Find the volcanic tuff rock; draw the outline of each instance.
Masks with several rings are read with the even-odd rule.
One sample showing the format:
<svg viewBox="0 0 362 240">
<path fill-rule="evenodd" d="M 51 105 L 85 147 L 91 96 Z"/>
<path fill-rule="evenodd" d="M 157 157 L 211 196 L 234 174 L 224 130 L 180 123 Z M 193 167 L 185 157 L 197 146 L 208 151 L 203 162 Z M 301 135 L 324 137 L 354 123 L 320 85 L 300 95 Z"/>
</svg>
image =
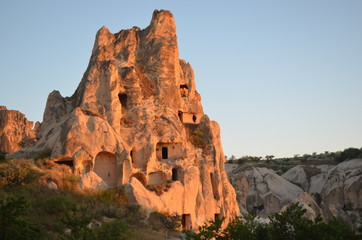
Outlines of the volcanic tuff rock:
<svg viewBox="0 0 362 240">
<path fill-rule="evenodd" d="M 34 123 L 26 119 L 25 115 L 18 111 L 14 110 L 9 110 L 4 106 L 0 106 L 0 151 L 8 153 L 12 153 L 19 150 L 21 146 L 28 147 L 36 143 L 35 137 L 37 129 L 39 125 L 38 121 L 34 127 Z"/>
<path fill-rule="evenodd" d="M 355 159 L 343 162 L 326 170 L 319 174 L 312 177 L 311 180 L 309 192 L 318 198 L 322 209 L 326 217 L 334 217 L 346 219 L 347 221 L 356 226 L 360 217 L 359 213 L 362 208 L 362 159 Z"/>
<path fill-rule="evenodd" d="M 228 180 L 224 167 L 225 160 L 220 139 L 220 130 L 218 124 L 210 120 L 203 112 L 200 96 L 196 90 L 193 71 L 190 65 L 179 58 L 174 18 L 169 11 L 159 11 L 155 10 L 150 25 L 142 30 L 136 27 L 113 34 L 104 26 L 98 31 L 88 67 L 75 93 L 70 97 L 62 97 L 59 92 L 53 91 L 48 98 L 42 124 L 37 135 L 39 140 L 33 151 L 51 150 L 51 157 L 61 163 L 65 163 L 72 166 L 75 172 L 81 176 L 81 187 L 89 188 L 117 187 L 123 185 L 131 199 L 148 208 L 159 211 L 175 212 L 183 216 L 183 224 L 185 228 L 194 228 L 215 217 L 224 217 L 229 218 L 239 213 L 234 190 Z"/>
<path fill-rule="evenodd" d="M 239 205 L 243 212 L 251 211 L 255 211 L 262 216 L 266 216 L 272 213 L 281 211 L 294 202 L 300 203 L 307 210 L 309 218 L 313 218 L 319 214 L 328 218 L 336 217 L 345 219 L 352 225 L 356 227 L 360 218 L 359 213 L 362 208 L 362 159 L 354 159 L 335 165 L 297 165 L 286 172 L 280 177 L 272 170 L 264 168 L 259 168 L 243 169 L 242 166 L 230 170 L 229 174 L 230 180 L 236 191 Z"/>
<path fill-rule="evenodd" d="M 301 187 L 304 191 L 308 191 L 309 187 L 309 182 L 308 182 L 306 174 L 304 170 L 301 166 L 298 165 L 290 169 L 282 175 L 283 178 L 291 182 L 296 185 Z"/>
<path fill-rule="evenodd" d="M 291 183 L 275 173 L 273 170 L 265 168 L 252 168 L 252 169 L 240 171 L 240 169 L 234 169 L 230 175 L 231 181 L 236 191 L 239 204 L 239 207 L 248 211 L 255 211 L 262 216 L 267 216 L 273 213 L 281 212 L 282 207 L 290 203 L 304 191 L 301 188 Z"/>
</svg>

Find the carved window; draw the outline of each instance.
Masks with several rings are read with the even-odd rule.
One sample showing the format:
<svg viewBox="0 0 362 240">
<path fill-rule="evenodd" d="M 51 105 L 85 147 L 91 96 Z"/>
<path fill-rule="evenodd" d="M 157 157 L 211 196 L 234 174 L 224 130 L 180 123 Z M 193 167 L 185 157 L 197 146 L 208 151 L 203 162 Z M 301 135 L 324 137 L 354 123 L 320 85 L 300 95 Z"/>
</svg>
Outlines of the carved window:
<svg viewBox="0 0 362 240">
<path fill-rule="evenodd" d="M 166 147 L 162 147 L 162 159 L 168 159 L 168 148 Z"/>
<path fill-rule="evenodd" d="M 172 171 L 172 181 L 176 181 L 179 180 L 179 175 L 178 177 L 179 173 L 178 175 L 178 169 L 177 168 L 173 168 Z"/>
<path fill-rule="evenodd" d="M 197 119 L 197 118 L 194 114 L 192 118 L 192 119 L 195 124 Z"/>
</svg>

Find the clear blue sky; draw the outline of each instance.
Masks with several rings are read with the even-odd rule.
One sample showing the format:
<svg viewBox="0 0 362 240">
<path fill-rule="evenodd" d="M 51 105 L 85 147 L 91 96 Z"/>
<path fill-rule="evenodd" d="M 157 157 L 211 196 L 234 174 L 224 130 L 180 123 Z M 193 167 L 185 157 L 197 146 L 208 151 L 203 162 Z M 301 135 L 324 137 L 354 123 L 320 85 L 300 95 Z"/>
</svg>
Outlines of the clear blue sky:
<svg viewBox="0 0 362 240">
<path fill-rule="evenodd" d="M 167 9 L 172 11 L 176 20 L 180 57 L 191 63 L 195 72 L 197 88 L 201 94 L 205 113 L 220 123 L 225 154 L 238 156 L 249 155 L 263 156 L 270 154 L 277 156 L 290 156 L 307 153 L 342 150 L 348 147 L 362 147 L 362 0 L 308 0 L 292 1 L 288 0 L 228 1 L 99 1 L 92 0 L 60 1 L 38 0 L 34 1 L 2 0 L 0 4 L 0 104 L 25 113 L 29 120 L 41 120 L 47 96 L 53 89 L 59 90 L 63 96 L 70 96 L 76 89 L 88 64 L 96 32 L 105 24 L 113 33 L 135 26 L 145 28 L 149 23 L 154 9 Z"/>
</svg>

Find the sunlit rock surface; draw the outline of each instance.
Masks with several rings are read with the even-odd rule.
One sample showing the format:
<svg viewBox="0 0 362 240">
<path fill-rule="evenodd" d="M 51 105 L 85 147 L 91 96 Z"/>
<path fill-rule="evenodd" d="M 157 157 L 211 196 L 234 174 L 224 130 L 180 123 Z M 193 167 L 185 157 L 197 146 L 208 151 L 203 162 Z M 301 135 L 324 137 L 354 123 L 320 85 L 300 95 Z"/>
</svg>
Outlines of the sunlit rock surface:
<svg viewBox="0 0 362 240">
<path fill-rule="evenodd" d="M 34 122 L 28 121 L 24 114 L 18 111 L 14 110 L 9 110 L 4 106 L 0 106 L 0 151 L 8 153 L 12 153 L 18 151 L 22 146 L 28 148 L 35 144 L 36 140 L 35 137 L 37 129 L 39 125 L 38 121 L 34 126 Z"/>
<path fill-rule="evenodd" d="M 70 97 L 63 97 L 57 90 L 49 94 L 42 124 L 37 135 L 39 140 L 36 146 L 31 150 L 35 152 L 47 149 L 51 150 L 51 157 L 57 161 L 72 166 L 75 172 L 81 176 L 80 184 L 83 189 L 125 186 L 126 191 L 131 199 L 145 207 L 162 212 L 177 213 L 182 215 L 184 228 L 195 228 L 216 217 L 224 217 L 228 220 L 239 213 L 235 192 L 228 180 L 224 167 L 225 159 L 221 144 L 219 126 L 204 114 L 200 96 L 196 89 L 193 70 L 188 62 L 179 59 L 175 22 L 171 12 L 154 10 L 150 25 L 142 30 L 136 27 L 113 34 L 104 26 L 98 31 L 88 67 L 75 93 Z"/>
</svg>

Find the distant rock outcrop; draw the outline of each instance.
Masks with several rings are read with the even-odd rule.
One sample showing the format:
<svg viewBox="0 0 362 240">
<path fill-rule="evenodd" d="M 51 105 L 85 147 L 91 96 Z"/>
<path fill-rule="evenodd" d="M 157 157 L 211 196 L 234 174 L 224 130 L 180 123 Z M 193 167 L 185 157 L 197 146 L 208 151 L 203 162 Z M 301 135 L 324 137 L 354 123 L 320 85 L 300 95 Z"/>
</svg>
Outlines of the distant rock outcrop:
<svg viewBox="0 0 362 240">
<path fill-rule="evenodd" d="M 309 187 L 309 183 L 307 179 L 307 176 L 303 168 L 299 165 L 296 166 L 290 169 L 282 175 L 283 178 L 302 188 L 304 191 L 308 191 Z"/>
<path fill-rule="evenodd" d="M 27 120 L 24 114 L 18 111 L 14 110 L 9 110 L 4 106 L 0 106 L 0 151 L 7 153 L 12 153 L 17 151 L 22 148 L 20 146 L 31 148 L 36 142 L 35 135 L 39 125 L 38 121 L 35 125 L 35 127 L 33 122 Z"/>
<path fill-rule="evenodd" d="M 278 176 L 274 171 L 266 168 L 254 168 L 244 169 L 241 167 L 235 168 L 229 172 L 229 178 L 237 193 L 237 198 L 240 208 L 245 212 L 252 211 L 256 211 L 259 215 L 266 216 L 284 209 L 292 203 L 297 202 L 301 204 L 307 211 L 308 217 L 314 218 L 319 214 L 327 218 L 335 217 L 344 219 L 352 225 L 356 227 L 360 218 L 359 214 L 362 207 L 362 159 L 354 159 L 335 165 L 298 165 L 285 172 L 282 176 Z"/>
<path fill-rule="evenodd" d="M 73 167 L 75 173 L 81 176 L 80 187 L 98 189 L 118 187 L 124 185 L 127 193 L 133 201 L 154 210 L 182 215 L 184 228 L 195 228 L 216 217 L 231 218 L 239 213 L 235 192 L 228 180 L 224 167 L 225 159 L 220 140 L 220 130 L 218 124 L 210 120 L 203 112 L 200 95 L 196 90 L 193 71 L 189 63 L 179 59 L 174 18 L 169 11 L 159 11 L 155 10 L 150 25 L 142 30 L 136 27 L 113 34 L 104 26 L 97 33 L 89 65 L 75 93 L 70 97 L 62 97 L 58 91 L 53 91 L 48 98 L 42 124 L 37 135 L 39 139 L 35 147 L 30 150 L 34 152 L 50 150 L 52 159 L 56 161 Z"/>
<path fill-rule="evenodd" d="M 295 185 L 276 174 L 273 170 L 265 168 L 253 168 L 251 169 L 242 171 L 235 169 L 230 176 L 231 181 L 236 191 L 240 208 L 249 211 L 254 211 L 263 216 L 267 216 L 281 211 L 282 207 L 290 203 L 300 195 L 303 191 L 301 188 Z"/>
<path fill-rule="evenodd" d="M 311 178 L 311 187 L 308 191 L 312 194 L 319 200 L 321 207 L 326 217 L 333 217 L 346 219 L 347 221 L 356 226 L 359 218 L 359 214 L 362 208 L 362 159 L 355 159 L 343 162 L 333 167 L 328 168 L 320 174 L 316 175 Z"/>
</svg>

